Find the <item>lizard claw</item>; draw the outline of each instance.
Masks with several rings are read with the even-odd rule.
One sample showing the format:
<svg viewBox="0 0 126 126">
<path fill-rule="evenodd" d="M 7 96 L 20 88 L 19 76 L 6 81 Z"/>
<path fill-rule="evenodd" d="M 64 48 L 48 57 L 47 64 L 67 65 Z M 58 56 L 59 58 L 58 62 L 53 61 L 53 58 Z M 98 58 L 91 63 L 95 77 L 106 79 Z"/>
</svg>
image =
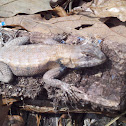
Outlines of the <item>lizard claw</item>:
<svg viewBox="0 0 126 126">
<path fill-rule="evenodd" d="M 75 103 L 79 101 L 79 99 L 75 93 L 75 90 L 77 92 L 81 92 L 74 86 L 72 85 L 74 84 L 69 85 L 71 84 L 64 84 L 66 85 L 61 85 L 62 90 L 64 91 L 64 95 L 68 98 L 69 96 L 72 100 L 72 101 L 76 102 Z"/>
</svg>

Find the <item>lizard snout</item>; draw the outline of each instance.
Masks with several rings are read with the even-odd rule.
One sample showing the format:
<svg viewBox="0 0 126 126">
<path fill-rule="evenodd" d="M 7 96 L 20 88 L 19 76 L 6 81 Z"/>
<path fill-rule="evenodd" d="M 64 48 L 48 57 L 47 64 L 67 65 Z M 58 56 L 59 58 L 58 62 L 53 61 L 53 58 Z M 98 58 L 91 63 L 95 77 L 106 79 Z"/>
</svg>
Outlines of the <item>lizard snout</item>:
<svg viewBox="0 0 126 126">
<path fill-rule="evenodd" d="M 101 52 L 99 55 L 99 58 L 103 61 L 107 60 L 106 59 L 106 58 L 105 54 Z"/>
</svg>

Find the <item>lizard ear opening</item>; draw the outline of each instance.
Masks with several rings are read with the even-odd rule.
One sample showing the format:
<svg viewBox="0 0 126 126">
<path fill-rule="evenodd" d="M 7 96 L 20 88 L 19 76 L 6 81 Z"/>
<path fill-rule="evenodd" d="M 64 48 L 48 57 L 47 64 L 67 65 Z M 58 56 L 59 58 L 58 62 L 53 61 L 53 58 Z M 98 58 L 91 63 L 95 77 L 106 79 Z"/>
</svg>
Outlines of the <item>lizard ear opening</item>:
<svg viewBox="0 0 126 126">
<path fill-rule="evenodd" d="M 63 65 L 62 62 L 62 58 L 57 59 L 56 61 L 59 65 Z"/>
<path fill-rule="evenodd" d="M 59 66 L 64 66 L 70 68 L 74 68 L 75 66 L 76 65 L 72 64 L 71 60 L 68 58 L 61 58 L 57 60 L 57 63 L 61 65 Z"/>
</svg>

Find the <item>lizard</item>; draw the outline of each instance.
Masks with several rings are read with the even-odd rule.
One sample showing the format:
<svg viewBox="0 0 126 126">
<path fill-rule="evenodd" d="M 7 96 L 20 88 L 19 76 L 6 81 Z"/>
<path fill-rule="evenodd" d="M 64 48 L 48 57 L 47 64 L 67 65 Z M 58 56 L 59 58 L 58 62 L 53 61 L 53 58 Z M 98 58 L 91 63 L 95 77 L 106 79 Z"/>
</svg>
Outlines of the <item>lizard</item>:
<svg viewBox="0 0 126 126">
<path fill-rule="evenodd" d="M 44 45 L 42 44 L 27 44 L 29 40 L 29 36 L 25 36 L 23 37 L 18 37 L 8 42 L 4 43 L 4 45 L 0 47 L 0 81 L 6 83 L 8 83 L 12 81 L 14 77 L 13 78 L 14 75 L 19 76 L 33 76 L 39 74 L 44 73 L 43 78 L 44 82 L 49 85 L 53 87 L 59 88 L 71 96 L 75 96 L 73 94 L 72 87 L 71 84 L 66 83 L 56 79 L 64 70 L 66 68 L 73 68 L 92 67 L 98 65 L 99 65 L 105 62 L 106 58 L 105 54 L 101 51 L 101 49 L 94 44 L 92 43 L 87 43 L 83 45 L 77 45 L 57 44 L 49 44 L 49 43 Z M 73 90 L 79 91 L 76 87 Z"/>
</svg>

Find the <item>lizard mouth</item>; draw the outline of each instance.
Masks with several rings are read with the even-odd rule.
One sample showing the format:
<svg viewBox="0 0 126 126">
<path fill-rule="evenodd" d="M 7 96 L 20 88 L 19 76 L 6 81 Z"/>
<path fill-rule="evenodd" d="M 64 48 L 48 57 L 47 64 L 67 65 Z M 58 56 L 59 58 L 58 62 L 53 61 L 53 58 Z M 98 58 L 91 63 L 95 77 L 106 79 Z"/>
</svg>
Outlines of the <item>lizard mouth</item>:
<svg viewBox="0 0 126 126">
<path fill-rule="evenodd" d="M 75 63 L 76 68 L 85 67 L 91 67 L 99 65 L 105 62 L 106 58 L 105 56 L 99 59 L 92 58 L 94 59 L 91 60 L 86 60 L 82 58 L 78 59 L 80 60 L 73 63 L 74 65 Z"/>
</svg>

